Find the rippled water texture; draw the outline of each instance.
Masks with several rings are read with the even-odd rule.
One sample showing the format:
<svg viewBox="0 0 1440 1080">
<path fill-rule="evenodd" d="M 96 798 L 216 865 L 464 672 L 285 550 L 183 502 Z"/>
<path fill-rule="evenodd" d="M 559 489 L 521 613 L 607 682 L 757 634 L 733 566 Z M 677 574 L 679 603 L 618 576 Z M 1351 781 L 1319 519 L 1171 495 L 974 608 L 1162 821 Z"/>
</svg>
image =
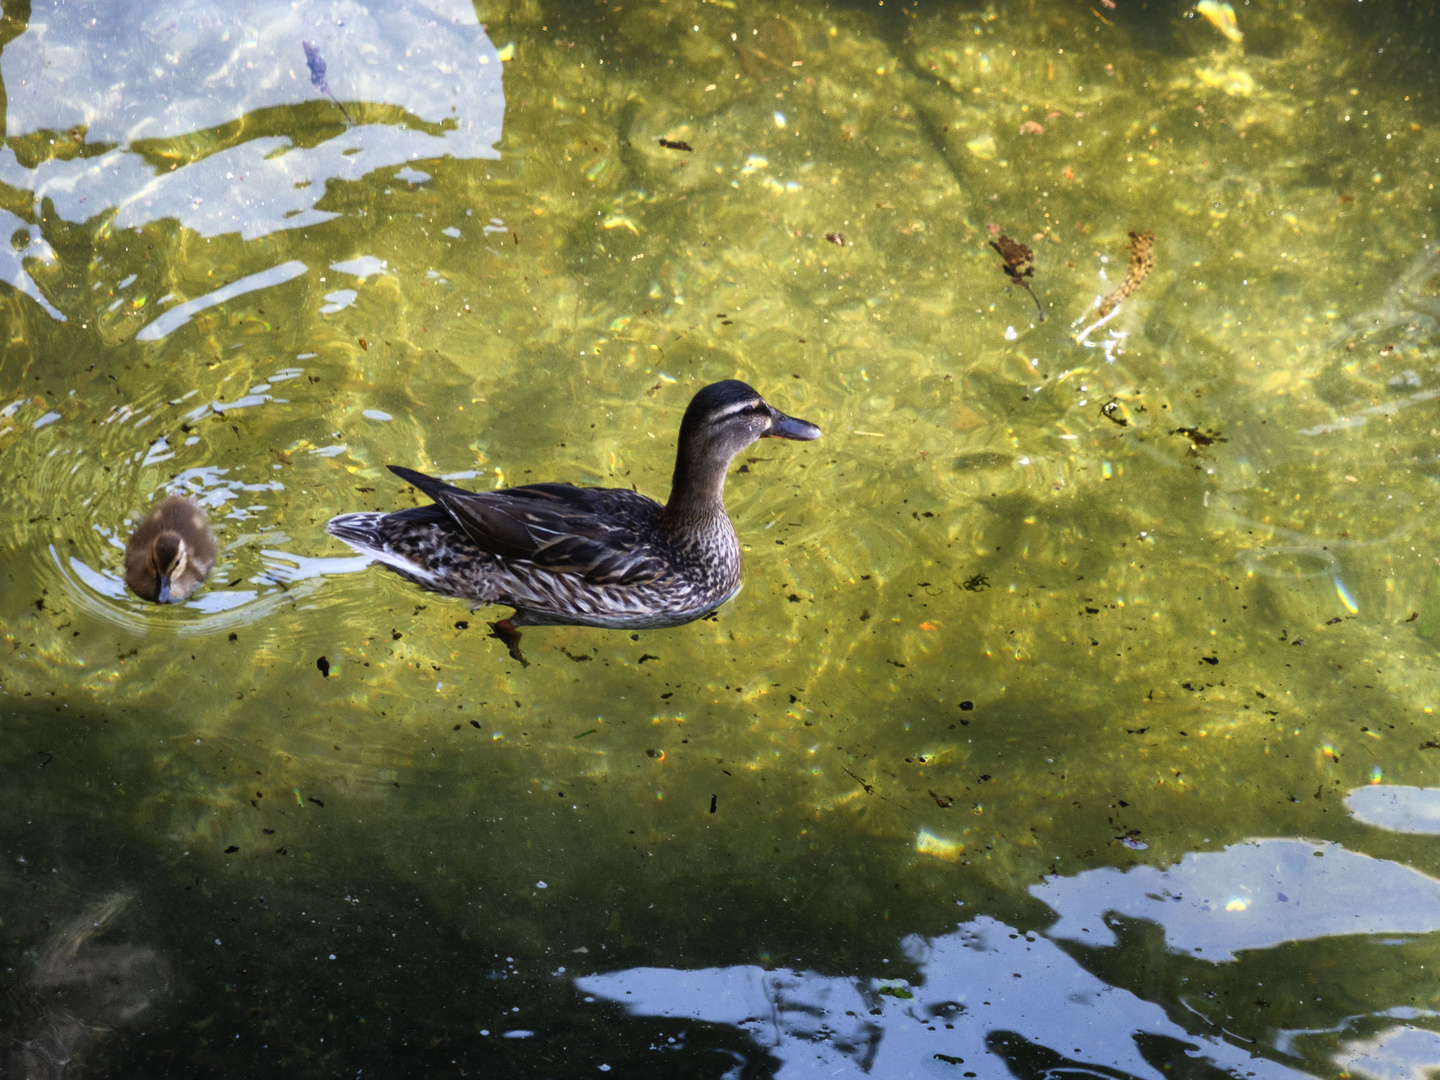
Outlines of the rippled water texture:
<svg viewBox="0 0 1440 1080">
<path fill-rule="evenodd" d="M 1439 702 L 1440 258 L 1434 29 L 1428 7 L 1327 3 L 871 4 L 406 2 L 6 2 L 0 35 L 6 135 L 0 153 L 0 551 L 0 740 L 7 796 L 0 808 L 0 1075 L 586 1076 L 1423 1076 L 1440 1067 Z M 727 502 L 746 553 L 746 588 L 713 618 L 658 632 L 528 629 L 523 669 L 469 609 L 365 564 L 322 529 L 334 513 L 414 505 L 392 462 L 478 489 L 554 479 L 667 495 L 679 417 L 698 387 L 734 376 L 825 431 L 818 443 L 756 443 L 731 472 Z M 221 548 L 208 582 L 184 606 L 148 606 L 123 587 L 123 543 L 146 509 L 174 490 L 202 501 Z M 1034 303 L 990 246 L 1002 234 L 1032 249 Z M 1154 232 L 1153 270 L 1126 281 L 1132 237 Z"/>
</svg>

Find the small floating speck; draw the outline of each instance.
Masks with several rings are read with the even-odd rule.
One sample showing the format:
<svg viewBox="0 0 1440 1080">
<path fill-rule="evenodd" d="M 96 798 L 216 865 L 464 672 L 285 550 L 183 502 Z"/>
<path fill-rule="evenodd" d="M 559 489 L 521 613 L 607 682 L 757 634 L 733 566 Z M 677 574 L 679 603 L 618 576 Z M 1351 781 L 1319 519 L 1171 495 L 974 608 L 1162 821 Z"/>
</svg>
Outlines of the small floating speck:
<svg viewBox="0 0 1440 1080">
<path fill-rule="evenodd" d="M 383 411 L 375 409 L 366 409 L 361 414 L 366 418 L 378 421 L 391 421 L 393 416 Z"/>
</svg>

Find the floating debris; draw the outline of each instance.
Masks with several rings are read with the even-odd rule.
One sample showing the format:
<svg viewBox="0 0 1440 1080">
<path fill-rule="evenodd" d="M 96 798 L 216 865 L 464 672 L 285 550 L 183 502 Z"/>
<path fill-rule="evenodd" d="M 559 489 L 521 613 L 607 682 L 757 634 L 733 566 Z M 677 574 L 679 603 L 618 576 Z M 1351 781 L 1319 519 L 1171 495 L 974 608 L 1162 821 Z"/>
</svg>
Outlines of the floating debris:
<svg viewBox="0 0 1440 1080">
<path fill-rule="evenodd" d="M 1181 427 L 1173 430 L 1171 434 L 1184 436 L 1190 440 L 1192 445 L 1188 453 L 1198 456 L 1200 449 L 1206 448 L 1218 443 L 1223 443 L 1229 441 L 1213 429 L 1207 432 L 1197 427 Z"/>
<path fill-rule="evenodd" d="M 330 89 L 326 77 L 326 65 L 316 45 L 308 41 L 302 41 L 302 45 L 306 58 L 306 62 L 310 71 L 312 85 L 331 98 L 350 124 L 354 124 L 353 119 L 343 105 Z"/>
<path fill-rule="evenodd" d="M 1004 271 L 1014 284 L 1024 287 L 1031 295 L 1036 305 L 1040 323 L 1045 321 L 1045 314 L 1040 302 L 1026 279 L 1034 275 L 1033 260 L 1035 255 L 1030 247 L 1001 234 L 997 240 L 990 241 L 990 245 L 1001 257 L 1004 263 Z"/>
<path fill-rule="evenodd" d="M 689 144 L 683 141 L 673 140 L 669 140 L 665 138 L 658 138 L 658 144 L 663 148 L 687 152 L 693 152 L 693 147 Z"/>
<path fill-rule="evenodd" d="M 827 232 L 823 238 L 827 241 L 843 247 L 846 243 L 846 238 L 842 233 L 836 232 Z"/>
<path fill-rule="evenodd" d="M 1120 285 L 1101 301 L 1098 312 L 1101 318 L 1105 318 L 1116 310 L 1121 303 L 1136 291 L 1153 269 L 1154 263 L 1153 247 L 1155 236 L 1150 230 L 1140 234 L 1130 230 L 1128 235 L 1131 239 L 1130 248 L 1131 255 L 1125 278 Z"/>
</svg>

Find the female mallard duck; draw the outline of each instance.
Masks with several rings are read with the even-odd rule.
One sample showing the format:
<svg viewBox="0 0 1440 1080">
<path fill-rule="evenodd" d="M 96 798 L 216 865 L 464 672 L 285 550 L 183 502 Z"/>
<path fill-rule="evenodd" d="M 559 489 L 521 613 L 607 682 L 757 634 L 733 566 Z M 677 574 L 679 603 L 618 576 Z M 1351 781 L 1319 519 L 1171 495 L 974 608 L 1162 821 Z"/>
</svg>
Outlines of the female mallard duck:
<svg viewBox="0 0 1440 1080">
<path fill-rule="evenodd" d="M 208 575 L 216 556 L 216 542 L 204 510 L 193 498 L 172 495 L 152 511 L 135 530 L 125 548 L 126 583 L 140 597 L 163 604 L 180 602 L 186 599 Z"/>
<path fill-rule="evenodd" d="M 435 501 L 431 504 L 388 514 L 373 512 L 348 513 L 329 520 L 326 531 L 425 589 L 466 599 L 475 607 L 493 603 L 514 607 L 515 615 L 493 626 L 519 660 L 517 626 L 574 624 L 614 628 L 674 627 L 704 616 L 733 596 L 741 585 L 741 551 L 723 501 L 724 478 L 735 455 L 763 436 L 812 441 L 822 434 L 816 425 L 781 414 L 744 382 L 729 380 L 705 387 L 692 398 L 681 423 L 671 496 L 665 505 L 632 491 L 547 483 L 472 493 L 406 468 L 388 467 Z"/>
</svg>

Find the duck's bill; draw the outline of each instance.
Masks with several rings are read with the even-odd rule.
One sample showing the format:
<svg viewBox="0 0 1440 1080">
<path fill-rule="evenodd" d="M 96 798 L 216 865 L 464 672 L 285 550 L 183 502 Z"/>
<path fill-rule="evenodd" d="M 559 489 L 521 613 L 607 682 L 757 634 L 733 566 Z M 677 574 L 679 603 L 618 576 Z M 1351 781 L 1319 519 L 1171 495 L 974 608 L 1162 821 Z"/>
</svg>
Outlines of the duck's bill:
<svg viewBox="0 0 1440 1080">
<path fill-rule="evenodd" d="M 820 428 L 815 425 L 803 420 L 787 416 L 777 411 L 773 417 L 773 429 L 765 434 L 769 437 L 775 437 L 794 440 L 807 441 L 818 439 L 822 433 Z"/>
<path fill-rule="evenodd" d="M 159 588 L 157 598 L 157 602 L 161 604 L 167 604 L 172 601 L 171 586 L 171 579 L 168 577 L 160 577 Z"/>
</svg>

